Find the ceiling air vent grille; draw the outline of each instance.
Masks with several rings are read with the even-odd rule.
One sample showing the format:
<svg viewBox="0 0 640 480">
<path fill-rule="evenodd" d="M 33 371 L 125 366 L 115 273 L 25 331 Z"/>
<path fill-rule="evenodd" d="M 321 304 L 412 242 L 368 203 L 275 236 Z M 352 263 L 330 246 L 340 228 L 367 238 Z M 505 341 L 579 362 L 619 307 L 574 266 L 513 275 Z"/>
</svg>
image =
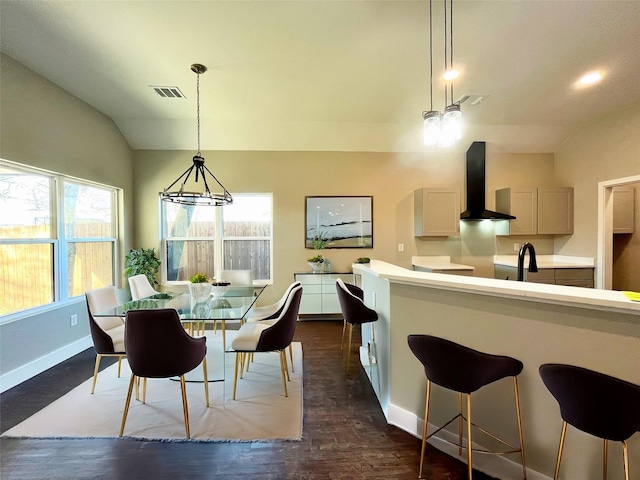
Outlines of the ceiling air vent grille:
<svg viewBox="0 0 640 480">
<path fill-rule="evenodd" d="M 154 90 L 156 94 L 163 98 L 178 98 L 183 99 L 187 97 L 182 93 L 178 87 L 174 86 L 149 86 Z"/>
<path fill-rule="evenodd" d="M 461 105 L 470 106 L 476 106 L 485 100 L 489 95 L 475 94 L 465 94 L 460 97 L 457 102 Z"/>
</svg>

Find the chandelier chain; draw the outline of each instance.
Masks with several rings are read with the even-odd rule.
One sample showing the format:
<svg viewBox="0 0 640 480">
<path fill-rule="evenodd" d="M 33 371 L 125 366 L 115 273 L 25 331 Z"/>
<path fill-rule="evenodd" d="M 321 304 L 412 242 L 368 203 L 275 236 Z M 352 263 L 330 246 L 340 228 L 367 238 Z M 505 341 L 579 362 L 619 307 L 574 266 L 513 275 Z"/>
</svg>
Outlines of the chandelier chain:
<svg viewBox="0 0 640 480">
<path fill-rule="evenodd" d="M 201 155 L 200 146 L 200 74 L 201 73 L 197 72 L 197 90 L 196 88 L 197 94 L 197 155 L 199 156 Z"/>
</svg>

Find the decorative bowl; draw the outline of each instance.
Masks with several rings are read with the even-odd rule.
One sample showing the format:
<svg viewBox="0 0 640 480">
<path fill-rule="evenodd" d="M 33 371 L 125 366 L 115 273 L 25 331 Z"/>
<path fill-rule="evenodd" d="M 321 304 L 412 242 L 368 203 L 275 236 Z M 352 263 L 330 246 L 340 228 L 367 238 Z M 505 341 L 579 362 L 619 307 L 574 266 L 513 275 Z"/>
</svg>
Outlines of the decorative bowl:
<svg viewBox="0 0 640 480">
<path fill-rule="evenodd" d="M 189 283 L 189 291 L 193 299 L 196 303 L 204 301 L 208 299 L 211 293 L 212 288 L 212 284 L 208 282 L 201 283 Z"/>
<path fill-rule="evenodd" d="M 314 273 L 316 272 L 320 272 L 323 270 L 324 264 L 323 262 L 317 263 L 319 262 L 308 262 L 309 266 L 311 266 L 312 269 Z"/>
<path fill-rule="evenodd" d="M 230 282 L 226 281 L 219 281 L 213 283 L 212 288 L 213 296 L 215 297 L 219 297 L 223 296 L 229 291 L 230 287 Z"/>
</svg>

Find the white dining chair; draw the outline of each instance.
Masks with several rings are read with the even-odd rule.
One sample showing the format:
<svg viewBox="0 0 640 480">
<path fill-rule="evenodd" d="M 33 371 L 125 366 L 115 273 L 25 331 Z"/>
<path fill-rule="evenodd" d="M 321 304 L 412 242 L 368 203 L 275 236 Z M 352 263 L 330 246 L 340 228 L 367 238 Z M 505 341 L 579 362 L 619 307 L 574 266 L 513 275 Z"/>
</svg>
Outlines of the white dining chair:
<svg viewBox="0 0 640 480">
<path fill-rule="evenodd" d="M 151 296 L 160 293 L 153 288 L 148 279 L 144 274 L 139 274 L 128 278 L 132 299 L 133 300 L 137 300 Z"/>
<path fill-rule="evenodd" d="M 253 285 L 253 276 L 251 270 L 221 270 L 221 280 L 229 281 L 233 285 Z"/>
</svg>

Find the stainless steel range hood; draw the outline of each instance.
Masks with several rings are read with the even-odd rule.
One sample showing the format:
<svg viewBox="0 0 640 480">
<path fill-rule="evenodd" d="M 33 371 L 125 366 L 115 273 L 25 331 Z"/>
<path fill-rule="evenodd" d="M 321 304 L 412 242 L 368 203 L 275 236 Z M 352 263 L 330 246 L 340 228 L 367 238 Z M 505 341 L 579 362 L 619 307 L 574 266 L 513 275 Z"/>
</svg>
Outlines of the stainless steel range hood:
<svg viewBox="0 0 640 480">
<path fill-rule="evenodd" d="M 487 210 L 485 207 L 485 164 L 486 142 L 473 142 L 466 154 L 466 190 L 467 210 L 461 213 L 460 220 L 511 220 L 516 218 L 516 217 L 503 213 Z"/>
</svg>

